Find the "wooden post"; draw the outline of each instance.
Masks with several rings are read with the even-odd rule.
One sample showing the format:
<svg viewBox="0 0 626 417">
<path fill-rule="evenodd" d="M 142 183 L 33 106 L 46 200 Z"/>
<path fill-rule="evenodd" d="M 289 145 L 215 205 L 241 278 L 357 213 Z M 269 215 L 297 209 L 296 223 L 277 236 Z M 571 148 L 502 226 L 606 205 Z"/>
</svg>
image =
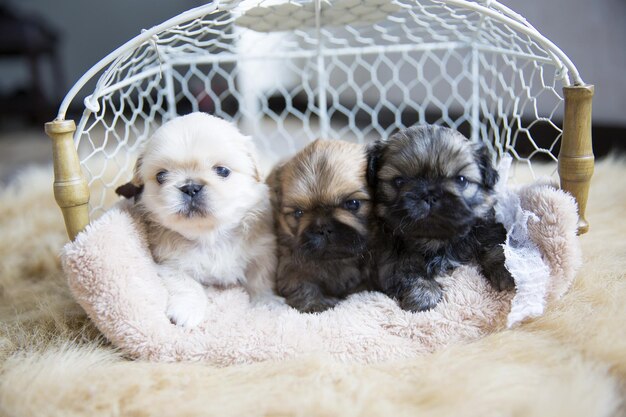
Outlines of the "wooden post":
<svg viewBox="0 0 626 417">
<path fill-rule="evenodd" d="M 74 144 L 73 135 L 76 129 L 74 120 L 56 120 L 45 124 L 45 131 L 52 140 L 53 147 L 54 185 L 54 192 L 55 198 L 63 214 L 68 235 L 72 241 L 78 233 L 84 229 L 89 222 L 88 204 L 89 200 L 89 190 L 85 179 L 82 173 L 76 148 Z"/>
<path fill-rule="evenodd" d="M 578 234 L 586 233 L 589 229 L 589 224 L 585 218 L 585 214 L 591 178 L 594 170 L 594 157 L 592 147 L 591 125 L 592 105 L 592 100 L 594 93 L 594 85 L 564 87 L 565 106 L 562 143 L 558 159 L 558 169 L 560 178 L 561 188 L 572 194 L 578 203 L 579 216 L 578 227 Z"/>
</svg>

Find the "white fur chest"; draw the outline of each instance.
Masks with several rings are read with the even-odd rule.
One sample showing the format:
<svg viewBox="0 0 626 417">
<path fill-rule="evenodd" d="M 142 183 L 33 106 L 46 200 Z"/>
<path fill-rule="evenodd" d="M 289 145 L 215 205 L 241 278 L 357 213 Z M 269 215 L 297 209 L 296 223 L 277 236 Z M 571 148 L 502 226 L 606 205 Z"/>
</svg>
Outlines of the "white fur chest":
<svg viewBox="0 0 626 417">
<path fill-rule="evenodd" d="M 214 285 L 225 286 L 244 283 L 246 281 L 245 272 L 248 261 L 247 257 L 242 249 L 242 238 L 236 234 L 225 236 L 216 236 L 212 239 L 196 241 L 187 241 L 183 243 L 176 238 L 177 242 L 168 242 L 168 251 L 162 251 L 159 263 L 171 270 L 186 274 L 205 285 Z"/>
<path fill-rule="evenodd" d="M 198 281 L 206 285 L 226 285 L 241 284 L 245 282 L 245 267 L 248 261 L 242 257 L 239 239 L 234 239 L 230 238 L 220 242 L 210 244 L 202 243 L 196 249 L 184 254 L 181 260 L 184 264 L 185 271 Z"/>
</svg>

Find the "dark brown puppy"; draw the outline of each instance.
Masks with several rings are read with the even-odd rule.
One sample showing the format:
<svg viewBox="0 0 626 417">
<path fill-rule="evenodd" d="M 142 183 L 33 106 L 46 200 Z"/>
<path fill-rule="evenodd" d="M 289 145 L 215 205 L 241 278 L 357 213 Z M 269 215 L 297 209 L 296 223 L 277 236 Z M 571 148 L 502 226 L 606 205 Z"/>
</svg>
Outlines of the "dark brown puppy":
<svg viewBox="0 0 626 417">
<path fill-rule="evenodd" d="M 366 178 L 367 157 L 365 148 L 359 145 L 341 141 L 316 140 L 285 163 L 275 168 L 267 180 L 273 195 L 272 199 L 278 240 L 278 264 L 276 286 L 278 293 L 284 297 L 289 305 L 303 312 L 320 312 L 332 307 L 349 294 L 364 289 L 367 281 L 370 261 L 368 247 L 371 204 Z"/>
<path fill-rule="evenodd" d="M 506 236 L 505 228 L 494 219 L 494 189 L 498 176 L 493 166 L 489 152 L 483 142 L 472 142 L 456 131 L 441 127 L 424 125 L 411 127 L 395 134 L 389 140 L 376 142 L 369 150 L 368 182 L 374 190 L 375 212 L 377 219 L 377 230 L 373 245 L 377 267 L 376 281 L 382 291 L 397 299 L 403 309 L 414 311 L 428 310 L 436 305 L 442 297 L 442 288 L 434 278 L 463 264 L 477 262 L 485 275 L 497 290 L 512 288 L 514 284 L 511 276 L 504 266 L 504 254 L 501 246 Z"/>
</svg>

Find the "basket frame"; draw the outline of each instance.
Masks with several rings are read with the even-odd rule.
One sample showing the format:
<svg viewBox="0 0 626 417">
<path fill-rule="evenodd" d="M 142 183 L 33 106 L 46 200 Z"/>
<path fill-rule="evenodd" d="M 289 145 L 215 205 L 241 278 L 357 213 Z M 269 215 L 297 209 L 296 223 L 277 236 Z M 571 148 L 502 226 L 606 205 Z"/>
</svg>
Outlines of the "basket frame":
<svg viewBox="0 0 626 417">
<path fill-rule="evenodd" d="M 236 6 L 238 1 L 210 3 L 187 11 L 141 33 L 106 56 L 83 75 L 68 92 L 61 104 L 55 120 L 45 124 L 45 131 L 52 140 L 55 178 L 54 185 L 55 198 L 63 214 L 69 239 L 73 240 L 89 223 L 89 190 L 81 168 L 74 139 L 77 128 L 74 121 L 65 119 L 68 108 L 85 85 L 101 71 L 109 67 L 101 76 L 94 92 L 85 98 L 82 124 L 90 113 L 98 110 L 98 98 L 117 88 L 121 88 L 122 83 L 131 83 L 137 80 L 129 78 L 112 86 L 106 86 L 107 75 L 132 51 L 147 42 L 154 40 L 156 35 L 169 28 L 219 10 L 228 10 Z M 575 66 L 565 53 L 528 23 L 522 16 L 495 1 L 488 1 L 485 5 L 464 0 L 438 0 L 438 2 L 474 11 L 501 22 L 533 39 L 547 51 L 563 85 L 564 106 L 563 133 L 560 152 L 558 158 L 558 171 L 561 188 L 574 196 L 579 206 L 578 234 L 587 233 L 589 226 L 585 214 L 594 162 L 591 133 L 591 115 L 594 86 L 585 84 Z M 165 61 L 160 68 L 143 71 L 138 77 L 154 76 L 168 66 L 185 64 L 177 61 Z M 471 45 L 473 51 L 482 50 L 511 53 L 511 51 L 499 51 L 495 48 L 476 43 Z M 316 25 L 319 32 L 321 0 L 314 0 L 316 4 Z M 206 56 L 207 62 L 221 62 L 230 58 Z M 325 94 L 320 94 L 320 107 L 324 108 Z M 325 124 L 323 114 L 320 116 L 323 133 Z M 420 48 L 435 47 L 427 45 L 415 45 Z M 317 55 L 318 62 L 322 57 L 318 50 Z M 78 133 L 85 126 L 78 125 Z M 288 53 L 290 58 L 298 53 Z M 479 117 L 477 110 L 472 117 Z M 473 130 L 479 123 L 472 123 Z M 302 54 L 312 55 L 310 50 Z M 198 63 L 197 56 L 193 62 Z M 323 84 L 318 89 L 322 90 Z"/>
</svg>

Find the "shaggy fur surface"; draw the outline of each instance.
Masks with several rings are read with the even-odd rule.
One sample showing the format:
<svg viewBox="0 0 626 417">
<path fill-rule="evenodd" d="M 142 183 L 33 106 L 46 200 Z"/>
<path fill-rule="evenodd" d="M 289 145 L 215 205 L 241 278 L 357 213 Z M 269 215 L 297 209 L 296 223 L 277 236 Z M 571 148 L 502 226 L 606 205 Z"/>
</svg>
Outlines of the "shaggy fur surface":
<svg viewBox="0 0 626 417">
<path fill-rule="evenodd" d="M 52 198 L 50 171 L 30 170 L 0 192 L 0 414 L 9 416 L 44 415 L 284 415 L 459 415 L 616 416 L 626 414 L 622 401 L 626 395 L 626 276 L 626 223 L 622 222 L 626 201 L 626 188 L 621 180 L 626 174 L 626 164 L 622 159 L 599 162 L 593 181 L 588 209 L 591 232 L 581 238 L 585 261 L 572 288 L 562 299 L 551 303 L 545 315 L 513 329 L 495 333 L 472 343 L 447 347 L 435 353 L 373 365 L 339 363 L 328 355 L 313 355 L 298 359 L 219 368 L 205 363 L 154 363 L 127 360 L 105 341 L 70 295 L 57 258 L 66 238 L 59 212 Z"/>
</svg>

